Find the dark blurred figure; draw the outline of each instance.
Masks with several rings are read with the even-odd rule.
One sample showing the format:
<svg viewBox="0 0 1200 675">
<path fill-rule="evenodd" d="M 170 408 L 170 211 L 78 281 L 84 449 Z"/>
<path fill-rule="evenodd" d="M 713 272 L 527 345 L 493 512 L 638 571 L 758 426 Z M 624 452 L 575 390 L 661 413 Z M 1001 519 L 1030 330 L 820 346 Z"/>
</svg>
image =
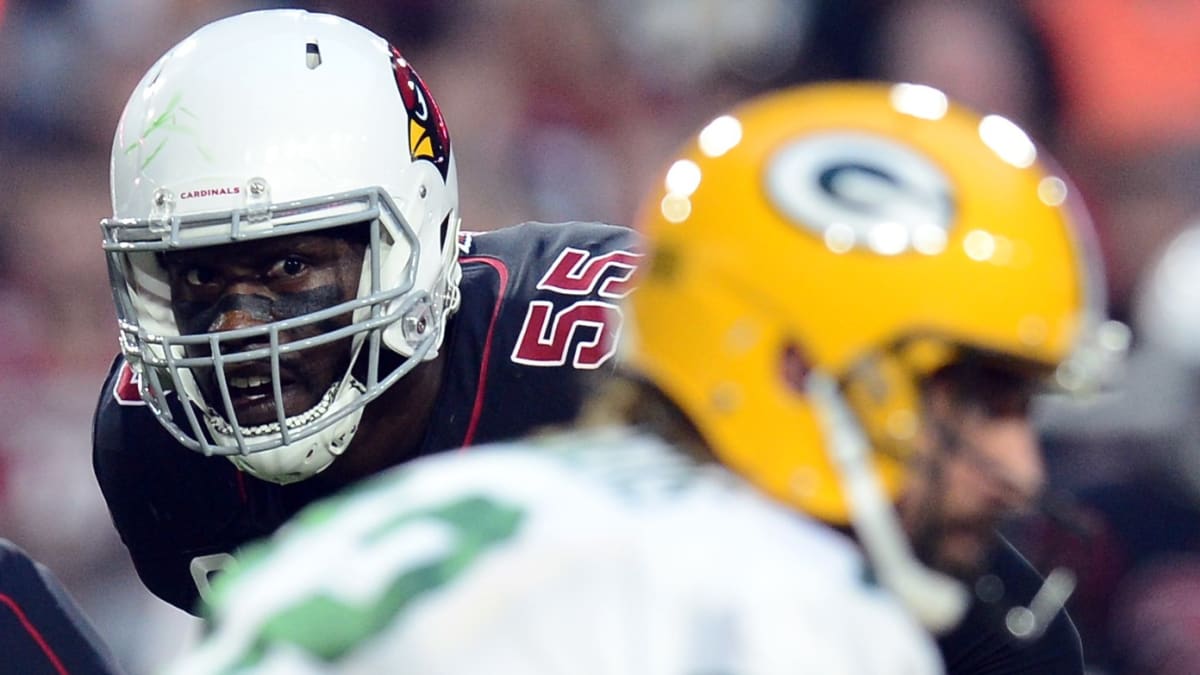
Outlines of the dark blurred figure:
<svg viewBox="0 0 1200 675">
<path fill-rule="evenodd" d="M 0 643 L 3 647 L 3 671 L 25 675 L 80 673 L 91 675 L 117 674 L 121 672 L 113 658 L 73 600 L 48 569 L 28 557 L 24 552 L 7 540 L 0 538 Z"/>
<path fill-rule="evenodd" d="M 1092 408 L 1082 409 L 1058 400 L 1045 401 L 1041 424 L 1048 445 L 1062 458 L 1074 458 L 1075 471 L 1061 471 L 1073 497 L 1070 523 L 1041 523 L 1025 534 L 1026 550 L 1043 565 L 1065 564 L 1079 571 L 1079 587 L 1069 609 L 1084 633 L 1088 662 L 1112 675 L 1181 675 L 1200 671 L 1200 534 L 1200 387 L 1200 225 L 1191 225 L 1172 240 L 1141 280 L 1134 303 L 1138 346 L 1129 363 L 1123 387 Z"/>
</svg>

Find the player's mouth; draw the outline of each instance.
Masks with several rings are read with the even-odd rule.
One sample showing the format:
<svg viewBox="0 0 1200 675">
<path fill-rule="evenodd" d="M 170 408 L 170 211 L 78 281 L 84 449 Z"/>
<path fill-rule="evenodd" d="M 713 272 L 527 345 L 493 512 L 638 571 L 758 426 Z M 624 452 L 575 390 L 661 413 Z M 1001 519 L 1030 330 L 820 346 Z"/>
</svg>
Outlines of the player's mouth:
<svg viewBox="0 0 1200 675">
<path fill-rule="evenodd" d="M 225 376 L 230 398 L 239 426 L 248 427 L 278 422 L 279 418 L 274 380 L 268 369 L 252 366 L 232 370 Z M 286 417 L 302 413 L 316 404 L 324 390 L 316 391 L 302 378 L 288 369 L 281 369 L 279 382 L 280 398 Z M 223 405 L 216 405 L 217 410 L 223 410 Z M 214 382 L 213 392 L 218 391 Z M 221 402 L 219 396 L 215 402 Z"/>
</svg>

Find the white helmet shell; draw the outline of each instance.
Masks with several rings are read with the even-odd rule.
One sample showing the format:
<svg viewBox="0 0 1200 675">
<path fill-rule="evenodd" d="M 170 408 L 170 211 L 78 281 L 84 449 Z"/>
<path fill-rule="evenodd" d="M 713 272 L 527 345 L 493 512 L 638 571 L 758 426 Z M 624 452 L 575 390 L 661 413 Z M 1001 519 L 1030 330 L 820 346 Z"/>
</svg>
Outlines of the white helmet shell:
<svg viewBox="0 0 1200 675">
<path fill-rule="evenodd" d="M 257 454 L 303 446 L 304 462 L 271 460 L 270 466 L 305 466 L 280 480 L 294 481 L 322 470 L 340 452 L 312 451 L 312 443 L 293 443 L 323 430 L 343 441 L 365 406 L 404 373 L 391 373 L 360 385 L 347 372 L 332 395 L 337 415 L 306 414 L 301 421 L 278 419 L 292 432 L 274 433 L 274 441 L 255 443 L 240 433 L 216 433 L 216 402 L 205 402 L 194 382 L 195 373 L 179 364 L 183 351 L 171 309 L 169 285 L 157 258 L 161 252 L 375 221 L 380 245 L 369 248 L 358 299 L 372 301 L 354 309 L 355 355 L 370 348 L 369 332 L 380 331 L 384 346 L 408 358 L 403 372 L 439 350 L 446 318 L 457 306 L 457 262 L 458 200 L 455 164 L 444 119 L 420 78 L 395 48 L 369 30 L 338 17 L 295 10 L 267 10 L 234 16 L 203 27 L 171 49 L 150 68 L 131 95 L 115 132 L 111 168 L 113 217 L 102 223 L 126 356 L 143 375 L 143 395 L 169 430 L 188 446 L 209 454 L 240 454 L 239 465 L 252 466 Z M 160 397 L 164 390 L 176 391 L 208 418 L 206 438 L 190 415 L 192 434 L 172 417 Z M 174 382 L 152 387 L 163 372 Z M 271 479 L 272 469 L 256 474 Z"/>
</svg>

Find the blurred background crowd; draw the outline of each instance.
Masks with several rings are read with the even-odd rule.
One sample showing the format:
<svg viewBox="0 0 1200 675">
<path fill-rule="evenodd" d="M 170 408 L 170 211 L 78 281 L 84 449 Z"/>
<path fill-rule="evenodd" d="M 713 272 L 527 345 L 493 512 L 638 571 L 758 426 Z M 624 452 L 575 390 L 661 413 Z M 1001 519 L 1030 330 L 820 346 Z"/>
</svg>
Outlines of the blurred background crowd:
<svg viewBox="0 0 1200 675">
<path fill-rule="evenodd" d="M 1057 563 L 1075 567 L 1081 586 L 1069 605 L 1080 628 L 1094 673 L 1200 673 L 1200 424 L 1200 359 L 1159 346 L 1138 316 L 1142 289 L 1164 247 L 1200 209 L 1200 0 L 428 0 L 273 2 L 238 0 L 0 0 L 0 535 L 18 543 L 57 572 L 132 674 L 150 672 L 190 640 L 197 623 L 143 591 L 114 532 L 90 468 L 90 425 L 96 393 L 118 345 L 97 221 L 110 213 L 106 182 L 112 133 L 126 98 L 144 71 L 169 46 L 208 21 L 243 10 L 285 6 L 337 12 L 390 39 L 414 64 L 444 110 L 458 159 L 464 229 L 485 230 L 532 219 L 631 222 L 637 200 L 683 138 L 735 101 L 765 89 L 807 81 L 843 78 L 902 80 L 932 84 L 981 111 L 1005 115 L 1031 131 L 1075 180 L 1098 226 L 1114 313 L 1135 329 L 1135 356 L 1127 370 L 1128 391 L 1088 408 L 1049 404 L 1041 415 L 1058 518 L 1034 520 L 1011 533 L 1044 572 Z M 1200 294 L 1176 310 L 1196 313 L 1193 349 L 1200 354 Z M 1199 256 L 1178 273 L 1200 290 Z"/>
</svg>

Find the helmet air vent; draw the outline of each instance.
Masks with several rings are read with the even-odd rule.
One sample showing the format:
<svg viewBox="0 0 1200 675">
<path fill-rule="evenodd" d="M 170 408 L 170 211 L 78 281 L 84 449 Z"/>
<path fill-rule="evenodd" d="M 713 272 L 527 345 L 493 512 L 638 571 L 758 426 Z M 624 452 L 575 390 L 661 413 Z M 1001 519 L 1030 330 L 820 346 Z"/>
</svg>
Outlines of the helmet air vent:
<svg viewBox="0 0 1200 675">
<path fill-rule="evenodd" d="M 316 69 L 322 62 L 319 45 L 315 37 L 307 41 L 305 48 L 306 67 L 311 70 Z"/>
</svg>

